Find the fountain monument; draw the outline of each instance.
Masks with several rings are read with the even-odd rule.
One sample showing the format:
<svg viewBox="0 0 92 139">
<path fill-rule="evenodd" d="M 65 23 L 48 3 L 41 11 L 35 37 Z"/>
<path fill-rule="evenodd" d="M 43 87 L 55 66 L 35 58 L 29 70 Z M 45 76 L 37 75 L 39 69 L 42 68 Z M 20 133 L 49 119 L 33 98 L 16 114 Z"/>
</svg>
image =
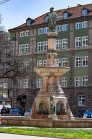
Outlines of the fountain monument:
<svg viewBox="0 0 92 139">
<path fill-rule="evenodd" d="M 45 118 L 52 119 L 71 120 L 74 119 L 71 112 L 68 101 L 67 97 L 66 97 L 64 92 L 59 83 L 60 79 L 64 74 L 70 70 L 70 68 L 68 67 L 62 67 L 58 66 L 56 57 L 57 57 L 56 43 L 56 39 L 58 34 L 55 29 L 56 27 L 56 14 L 54 11 L 54 7 L 50 8 L 50 12 L 48 16 L 49 32 L 47 33 L 48 41 L 47 59 L 45 67 L 41 66 L 37 67 L 34 68 L 34 71 L 39 74 L 42 78 L 43 79 L 43 83 L 37 96 L 34 101 L 32 108 L 32 110 L 30 116 L 31 119 L 47 119 Z"/>
</svg>

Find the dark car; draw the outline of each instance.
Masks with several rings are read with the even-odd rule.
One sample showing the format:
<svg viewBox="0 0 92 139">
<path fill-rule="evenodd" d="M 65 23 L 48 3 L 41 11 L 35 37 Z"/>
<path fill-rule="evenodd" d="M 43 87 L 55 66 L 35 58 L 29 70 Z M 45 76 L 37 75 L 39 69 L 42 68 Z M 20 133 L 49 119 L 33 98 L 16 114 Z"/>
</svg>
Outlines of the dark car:
<svg viewBox="0 0 92 139">
<path fill-rule="evenodd" d="M 2 114 L 10 113 L 10 108 L 6 107 L 2 107 L 1 111 L 1 115 Z"/>
<path fill-rule="evenodd" d="M 11 108 L 10 113 L 12 115 L 19 115 L 23 116 L 24 115 L 24 111 L 20 108 L 16 107 L 12 107 L 14 108 Z"/>
</svg>

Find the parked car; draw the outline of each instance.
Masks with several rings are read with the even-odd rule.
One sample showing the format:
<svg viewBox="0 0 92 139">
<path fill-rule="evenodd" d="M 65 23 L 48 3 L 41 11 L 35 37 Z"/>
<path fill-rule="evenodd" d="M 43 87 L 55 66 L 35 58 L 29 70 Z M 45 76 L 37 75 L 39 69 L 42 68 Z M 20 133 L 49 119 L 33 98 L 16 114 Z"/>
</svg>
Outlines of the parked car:
<svg viewBox="0 0 92 139">
<path fill-rule="evenodd" d="M 74 118 L 75 117 L 77 117 L 79 116 L 75 113 L 73 113 Z"/>
<path fill-rule="evenodd" d="M 83 115 L 83 118 L 92 118 L 92 110 L 86 110 Z"/>
<path fill-rule="evenodd" d="M 1 111 L 1 115 L 2 114 L 10 113 L 10 108 L 4 107 L 2 107 Z"/>
<path fill-rule="evenodd" d="M 20 108 L 16 107 L 12 107 L 10 111 L 10 114 L 15 115 L 19 115 L 23 116 L 24 115 L 24 111 Z"/>
<path fill-rule="evenodd" d="M 31 111 L 31 109 L 29 109 L 25 111 L 24 116 L 27 116 Z"/>
</svg>

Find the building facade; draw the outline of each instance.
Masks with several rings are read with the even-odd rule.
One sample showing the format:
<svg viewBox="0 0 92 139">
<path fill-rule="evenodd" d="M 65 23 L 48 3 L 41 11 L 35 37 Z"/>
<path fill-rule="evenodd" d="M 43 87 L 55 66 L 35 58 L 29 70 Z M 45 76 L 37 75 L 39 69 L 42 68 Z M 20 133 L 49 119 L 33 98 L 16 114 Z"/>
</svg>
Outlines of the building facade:
<svg viewBox="0 0 92 139">
<path fill-rule="evenodd" d="M 72 69 L 61 78 L 60 83 L 69 101 L 70 107 L 73 113 L 80 115 L 87 109 L 92 109 L 92 9 L 92 4 L 82 5 L 79 4 L 75 7 L 69 7 L 66 9 L 59 10 L 55 11 L 57 15 L 57 23 L 56 30 L 58 34 L 56 45 L 57 53 L 57 58 L 58 66 L 67 66 L 71 68 Z M 48 47 L 48 41 L 47 37 L 48 27 L 48 13 L 42 15 L 35 19 L 28 18 L 25 23 L 15 28 L 9 30 L 9 31 L 11 35 L 11 39 L 15 41 L 15 51 L 17 56 L 20 57 L 24 57 L 24 62 L 23 64 L 25 69 L 29 71 L 29 76 L 28 76 L 23 79 L 19 79 L 18 84 L 16 87 L 16 94 L 12 91 L 11 95 L 13 100 L 13 104 L 16 105 L 20 105 L 20 104 L 17 100 L 19 96 L 26 95 L 25 104 L 25 109 L 26 109 L 33 106 L 32 105 L 34 98 L 37 94 L 42 83 L 42 80 L 40 76 L 34 72 L 34 67 L 39 66 L 45 66 L 46 60 L 46 55 Z"/>
</svg>

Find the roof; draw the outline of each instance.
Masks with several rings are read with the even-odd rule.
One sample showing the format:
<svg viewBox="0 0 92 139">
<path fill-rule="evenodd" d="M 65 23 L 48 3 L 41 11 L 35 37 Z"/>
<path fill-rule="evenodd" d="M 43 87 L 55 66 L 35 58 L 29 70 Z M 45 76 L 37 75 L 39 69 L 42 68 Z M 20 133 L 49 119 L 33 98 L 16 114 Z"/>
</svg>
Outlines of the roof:
<svg viewBox="0 0 92 139">
<path fill-rule="evenodd" d="M 62 21 L 66 20 L 66 21 L 70 19 L 70 20 L 74 19 L 78 18 L 77 19 L 82 17 L 81 13 L 82 9 L 86 8 L 87 9 L 90 11 L 87 15 L 87 17 L 88 17 L 92 16 L 92 4 L 81 5 L 79 4 L 75 7 L 69 7 L 65 9 L 57 10 L 55 11 L 57 15 L 57 17 L 59 16 L 63 16 L 64 11 L 65 12 L 68 12 L 70 15 L 68 19 L 64 19 L 61 17 L 62 18 L 57 18 L 57 23 L 58 21 L 62 22 Z M 45 18 L 48 13 L 46 13 L 34 19 L 36 21 L 34 22 L 30 25 L 30 27 L 37 26 L 44 24 L 48 24 L 45 22 Z M 15 29 L 19 29 L 27 27 L 26 24 L 27 23 L 25 23 L 21 25 L 11 29 L 8 30 L 10 31 Z"/>
</svg>

